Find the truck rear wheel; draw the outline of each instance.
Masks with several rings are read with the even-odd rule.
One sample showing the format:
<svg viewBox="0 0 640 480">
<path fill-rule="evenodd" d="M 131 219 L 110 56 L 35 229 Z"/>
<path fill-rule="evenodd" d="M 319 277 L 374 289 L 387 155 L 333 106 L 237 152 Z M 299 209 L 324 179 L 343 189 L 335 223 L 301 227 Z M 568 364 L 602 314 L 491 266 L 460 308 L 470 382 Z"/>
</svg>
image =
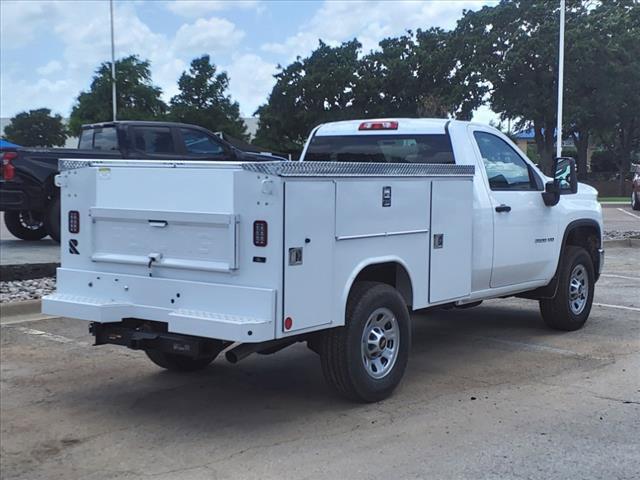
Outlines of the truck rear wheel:
<svg viewBox="0 0 640 480">
<path fill-rule="evenodd" d="M 540 309 L 543 319 L 548 326 L 557 330 L 572 331 L 580 329 L 585 323 L 589 315 L 593 300 L 594 284 L 595 280 L 593 262 L 586 250 L 580 247 L 567 246 L 561 261 L 557 290 L 554 298 L 540 300 Z"/>
<path fill-rule="evenodd" d="M 150 360 L 157 365 L 171 371 L 188 372 L 201 370 L 205 368 L 217 357 L 218 353 L 198 358 L 193 358 L 183 355 L 168 353 L 156 350 L 146 350 L 145 352 Z"/>
<path fill-rule="evenodd" d="M 363 402 L 376 402 L 388 397 L 398 385 L 406 369 L 411 341 L 410 317 L 404 300 L 397 290 L 386 284 L 375 282 L 357 282 L 353 287 L 348 300 L 346 312 L 346 326 L 332 329 L 324 333 L 319 346 L 323 372 L 326 380 L 338 393 L 352 400 Z"/>
<path fill-rule="evenodd" d="M 22 240 L 33 241 L 39 240 L 43 238 L 47 235 L 43 220 L 43 216 L 41 212 L 31 211 L 4 211 L 4 222 L 7 228 L 12 235 Z"/>
</svg>

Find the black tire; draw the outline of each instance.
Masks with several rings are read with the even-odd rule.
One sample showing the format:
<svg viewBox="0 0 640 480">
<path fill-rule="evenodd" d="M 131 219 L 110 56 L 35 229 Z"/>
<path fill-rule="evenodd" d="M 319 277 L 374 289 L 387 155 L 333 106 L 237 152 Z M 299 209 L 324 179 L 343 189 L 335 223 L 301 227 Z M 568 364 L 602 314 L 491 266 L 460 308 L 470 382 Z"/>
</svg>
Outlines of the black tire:
<svg viewBox="0 0 640 480">
<path fill-rule="evenodd" d="M 157 365 L 167 370 L 181 372 L 189 372 L 201 370 L 207 367 L 217 357 L 218 353 L 200 358 L 192 358 L 187 356 L 163 352 L 155 350 L 146 350 L 145 352 L 150 360 Z"/>
<path fill-rule="evenodd" d="M 567 246 L 564 251 L 559 274 L 558 284 L 555 297 L 551 299 L 540 299 L 540 310 L 544 321 L 551 328 L 564 331 L 574 331 L 583 327 L 589 315 L 592 306 L 595 280 L 594 269 L 592 259 L 584 248 L 573 246 Z M 583 292 L 587 295 L 583 304 L 579 297 L 582 293 L 575 293 L 573 300 L 570 291 L 573 272 L 578 272 L 581 265 L 587 283 L 578 291 L 574 288 L 574 292 Z M 578 278 L 575 280 L 579 283 Z"/>
<path fill-rule="evenodd" d="M 632 205 L 631 205 L 633 210 L 640 210 L 640 192 L 632 192 Z"/>
<path fill-rule="evenodd" d="M 411 341 L 411 330 L 409 313 L 403 298 L 396 289 L 388 285 L 376 282 L 358 282 L 352 287 L 347 304 L 346 313 L 346 326 L 327 330 L 320 339 L 319 346 L 322 367 L 325 379 L 339 394 L 351 400 L 362 402 L 376 402 L 388 397 L 401 381 L 407 364 Z M 397 336 L 397 353 L 389 366 L 382 365 L 389 370 L 380 378 L 374 378 L 365 363 L 364 333 L 377 311 L 389 311 L 395 319 L 395 325 Z M 392 343 L 386 341 L 382 344 L 383 335 L 380 341 L 383 350 Z"/>
<path fill-rule="evenodd" d="M 44 219 L 45 229 L 48 234 L 55 242 L 60 243 L 61 231 L 61 226 L 60 199 L 59 195 L 55 195 L 50 201 L 46 209 Z"/>
<path fill-rule="evenodd" d="M 43 216 L 41 212 L 27 211 L 4 211 L 4 222 L 7 228 L 12 235 L 22 240 L 33 241 L 42 240 L 47 234 L 43 220 Z"/>
</svg>

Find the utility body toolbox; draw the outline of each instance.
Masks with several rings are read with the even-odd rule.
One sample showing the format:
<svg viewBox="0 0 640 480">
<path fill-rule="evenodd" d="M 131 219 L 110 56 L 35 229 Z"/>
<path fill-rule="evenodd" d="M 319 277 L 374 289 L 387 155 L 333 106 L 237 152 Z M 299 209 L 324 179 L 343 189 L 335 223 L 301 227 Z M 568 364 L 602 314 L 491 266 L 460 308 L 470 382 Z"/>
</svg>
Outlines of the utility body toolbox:
<svg viewBox="0 0 640 480">
<path fill-rule="evenodd" d="M 471 293 L 471 239 L 473 166 L 447 165 L 292 162 L 240 163 L 148 161 L 61 161 L 58 182 L 62 192 L 63 230 L 62 266 L 58 270 L 58 291 L 43 300 L 43 312 L 103 323 L 117 322 L 130 317 L 167 323 L 167 332 L 237 342 L 261 342 L 343 325 L 348 294 L 356 277 L 369 265 L 392 265 L 400 291 L 414 309 L 461 300 Z M 455 281 L 443 281 L 451 271 L 456 271 Z"/>
</svg>

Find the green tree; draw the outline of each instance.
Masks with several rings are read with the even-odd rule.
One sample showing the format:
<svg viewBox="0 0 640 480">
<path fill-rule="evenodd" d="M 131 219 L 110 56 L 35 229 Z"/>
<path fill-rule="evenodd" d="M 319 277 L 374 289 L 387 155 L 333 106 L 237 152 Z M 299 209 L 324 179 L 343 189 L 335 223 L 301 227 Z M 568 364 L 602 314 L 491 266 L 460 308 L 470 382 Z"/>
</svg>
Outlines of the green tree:
<svg viewBox="0 0 640 480">
<path fill-rule="evenodd" d="M 565 127 L 572 137 L 576 146 L 579 178 L 583 179 L 587 169 L 587 150 L 589 145 L 602 140 L 610 151 L 610 158 L 617 158 L 621 180 L 629 170 L 632 151 L 637 148 L 640 137 L 640 42 L 640 5 L 635 0 L 611 0 L 597 5 L 583 14 L 571 27 L 571 39 L 566 48 L 565 91 Z"/>
<path fill-rule="evenodd" d="M 226 92 L 229 86 L 229 79 L 226 72 L 217 73 L 216 65 L 211 63 L 208 54 L 192 60 L 189 71 L 182 74 L 178 82 L 180 93 L 172 98 L 170 102 L 171 110 L 170 116 L 177 121 L 199 125 L 213 131 L 221 131 L 236 138 L 247 139 L 246 126 L 240 116 L 239 106 Z"/>
<path fill-rule="evenodd" d="M 132 55 L 116 61 L 117 120 L 161 120 L 167 112 L 167 107 L 161 98 L 162 90 L 152 83 L 150 64 L 149 60 L 140 60 L 137 55 Z M 89 90 L 80 93 L 72 110 L 70 118 L 70 129 L 72 133 L 78 134 L 82 124 L 112 121 L 112 93 L 111 62 L 104 62 L 97 68 Z"/>
<path fill-rule="evenodd" d="M 554 152 L 557 99 L 559 8 L 556 2 L 537 0 L 516 2 L 502 0 L 496 7 L 485 7 L 477 11 L 466 11 L 456 27 L 455 34 L 458 46 L 459 76 L 466 87 L 480 81 L 488 87 L 491 108 L 505 119 L 520 119 L 516 126 L 521 128 L 533 127 L 537 147 L 543 169 L 549 172 Z M 581 0 L 568 1 L 566 29 L 567 44 L 571 44 L 579 18 L 585 14 L 586 8 Z"/>
<path fill-rule="evenodd" d="M 41 108 L 26 112 L 22 112 L 11 118 L 9 124 L 5 127 L 4 132 L 7 140 L 22 146 L 38 146 L 42 147 L 63 146 L 68 135 L 67 127 L 63 124 L 61 114 L 51 115 L 51 110 L 46 108 Z"/>
<path fill-rule="evenodd" d="M 617 160 L 621 195 L 623 187 L 623 182 L 629 171 L 633 153 L 640 151 L 640 5 L 638 1 L 628 0 L 611 0 L 602 3 L 589 14 L 590 21 L 598 41 L 597 57 L 600 74 L 603 79 L 601 87 L 593 98 L 597 112 L 596 134 L 603 140 L 605 146 Z"/>
<path fill-rule="evenodd" d="M 379 44 L 379 50 L 373 51 L 361 58 L 359 62 L 354 90 L 353 106 L 358 115 L 364 117 L 387 117 L 416 116 L 420 97 L 420 83 L 418 77 L 419 70 L 415 38 L 411 31 L 406 34 L 396 38 L 389 38 L 382 40 Z"/>
<path fill-rule="evenodd" d="M 353 106 L 354 95 L 353 91 L 357 81 L 357 72 L 359 65 L 358 56 L 361 46 L 356 39 L 332 48 L 320 40 L 317 50 L 313 51 L 309 57 L 303 59 L 299 57 L 291 64 L 285 68 L 279 66 L 280 71 L 275 75 L 276 83 L 270 95 L 267 103 L 259 108 L 256 113 L 260 116 L 259 126 L 254 143 L 267 148 L 288 152 L 301 149 L 305 139 L 315 125 L 325 122 L 353 118 L 355 110 Z"/>
</svg>

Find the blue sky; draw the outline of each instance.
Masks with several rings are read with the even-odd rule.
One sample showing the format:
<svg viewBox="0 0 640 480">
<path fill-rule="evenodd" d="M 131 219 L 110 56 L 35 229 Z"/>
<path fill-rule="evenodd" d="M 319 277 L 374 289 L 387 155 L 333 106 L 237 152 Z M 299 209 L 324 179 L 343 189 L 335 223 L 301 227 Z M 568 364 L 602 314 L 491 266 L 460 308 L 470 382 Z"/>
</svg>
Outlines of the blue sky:
<svg viewBox="0 0 640 480">
<path fill-rule="evenodd" d="M 230 95 L 239 102 L 243 116 L 250 116 L 260 104 L 264 103 L 274 83 L 273 76 L 278 64 L 286 65 L 297 56 L 307 56 L 321 39 L 332 45 L 357 37 L 363 44 L 365 52 L 375 48 L 382 38 L 399 35 L 407 29 L 438 27 L 452 28 L 464 9 L 477 9 L 495 2 L 490 0 L 378 1 L 258 1 L 181 0 L 171 1 L 147 0 L 115 0 L 116 58 L 135 53 L 152 61 L 153 82 L 161 87 L 167 100 L 176 92 L 177 79 L 194 57 L 208 53 L 214 63 L 230 75 Z M 0 0 L 0 116 L 7 117 L 28 109 L 47 107 L 67 117 L 79 91 L 88 88 L 93 72 L 99 63 L 110 59 L 109 2 L 105 0 L 72 1 Z M 484 108 L 477 118 L 485 121 L 494 116 Z"/>
</svg>

